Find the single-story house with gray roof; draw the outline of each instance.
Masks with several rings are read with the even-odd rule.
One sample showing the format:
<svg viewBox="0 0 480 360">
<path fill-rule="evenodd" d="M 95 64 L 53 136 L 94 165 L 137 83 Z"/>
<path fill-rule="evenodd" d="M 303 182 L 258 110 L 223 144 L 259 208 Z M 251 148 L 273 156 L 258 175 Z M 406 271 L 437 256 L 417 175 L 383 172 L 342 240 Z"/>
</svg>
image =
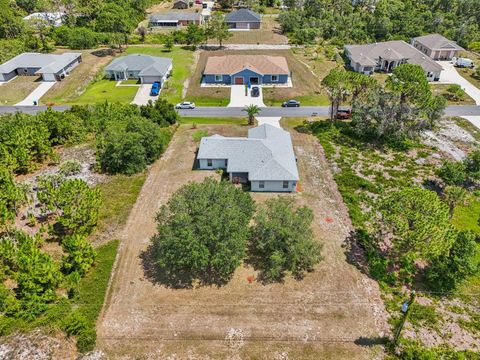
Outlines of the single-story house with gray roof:
<svg viewBox="0 0 480 360">
<path fill-rule="evenodd" d="M 386 42 L 374 43 L 363 45 L 346 45 L 344 48 L 345 54 L 350 62 L 350 68 L 354 71 L 369 75 L 376 71 L 381 71 L 389 73 L 393 71 L 395 67 L 407 63 L 420 65 L 424 70 L 428 81 L 438 81 L 443 67 L 411 45 L 403 41 L 388 41 Z"/>
<path fill-rule="evenodd" d="M 172 59 L 139 54 L 133 54 L 131 55 L 123 56 L 115 59 L 105 67 L 105 76 L 116 81 L 131 79 L 140 79 L 140 83 L 147 84 L 158 82 L 162 85 L 172 71 Z"/>
<path fill-rule="evenodd" d="M 225 16 L 225 22 L 230 29 L 246 30 L 255 29 L 260 29 L 261 25 L 261 15 L 258 14 L 249 9 L 240 9 L 230 13 Z"/>
<path fill-rule="evenodd" d="M 458 57 L 460 51 L 465 50 L 455 42 L 448 39 L 439 34 L 431 34 L 429 35 L 421 36 L 412 39 L 411 44 L 417 49 L 431 58 L 435 60 L 452 60 L 453 57 Z"/>
<path fill-rule="evenodd" d="M 170 12 L 166 14 L 152 14 L 149 19 L 149 27 L 154 28 L 175 28 L 185 26 L 187 26 L 192 23 L 193 24 L 199 25 L 203 24 L 203 18 L 200 13 L 184 12 Z"/>
<path fill-rule="evenodd" d="M 23 53 L 0 65 L 0 81 L 8 81 L 17 76 L 41 76 L 43 81 L 54 81 L 61 80 L 70 73 L 71 70 L 80 64 L 82 60 L 81 53 L 50 54 L 32 53 Z"/>
<path fill-rule="evenodd" d="M 292 192 L 296 191 L 299 176 L 294 152 L 290 134 L 283 129 L 266 124 L 248 130 L 248 138 L 236 137 L 224 137 L 220 135 L 215 135 L 201 138 L 197 159 L 200 169 L 204 170 L 223 169 L 229 174 L 230 180 L 236 183 L 250 183 L 251 191 L 268 192 Z"/>
</svg>

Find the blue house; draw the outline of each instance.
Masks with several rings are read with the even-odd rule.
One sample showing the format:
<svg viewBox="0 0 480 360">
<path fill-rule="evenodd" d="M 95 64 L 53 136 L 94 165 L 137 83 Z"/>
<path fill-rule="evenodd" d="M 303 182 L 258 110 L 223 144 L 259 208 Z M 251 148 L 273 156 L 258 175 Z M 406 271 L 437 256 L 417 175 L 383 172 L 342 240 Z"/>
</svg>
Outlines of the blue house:
<svg viewBox="0 0 480 360">
<path fill-rule="evenodd" d="M 202 82 L 209 84 L 238 85 L 246 84 L 257 85 L 267 84 L 271 85 L 288 83 L 291 74 L 286 59 L 280 56 L 256 55 L 227 55 L 225 56 L 217 56 L 209 57 L 203 73 L 203 77 Z"/>
</svg>

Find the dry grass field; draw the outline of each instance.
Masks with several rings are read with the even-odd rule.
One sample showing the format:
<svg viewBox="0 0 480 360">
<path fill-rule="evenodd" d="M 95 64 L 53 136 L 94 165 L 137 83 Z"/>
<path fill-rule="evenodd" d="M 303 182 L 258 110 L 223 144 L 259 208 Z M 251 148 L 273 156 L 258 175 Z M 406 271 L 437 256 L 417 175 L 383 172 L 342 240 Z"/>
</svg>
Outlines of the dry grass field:
<svg viewBox="0 0 480 360">
<path fill-rule="evenodd" d="M 41 82 L 41 78 L 38 76 L 18 76 L 6 84 L 0 85 L 0 105 L 13 105 L 21 101 L 25 98 L 34 90 L 39 86 Z"/>
<path fill-rule="evenodd" d="M 327 98 L 325 93 L 321 88 L 319 79 L 310 70 L 305 64 L 299 61 L 292 50 L 216 50 L 212 51 L 201 51 L 199 57 L 195 71 L 190 78 L 186 98 L 190 101 L 195 101 L 197 105 L 202 105 L 219 106 L 228 104 L 230 96 L 230 87 L 200 87 L 202 76 L 208 57 L 214 56 L 250 54 L 261 55 L 284 56 L 287 60 L 292 76 L 293 87 L 289 88 L 284 87 L 270 88 L 263 88 L 264 96 L 264 102 L 267 106 L 272 105 L 278 105 L 282 102 L 289 99 L 294 98 L 306 105 L 311 104 L 324 105 Z"/>
<path fill-rule="evenodd" d="M 98 348 L 106 353 L 108 358 L 195 359 L 374 359 L 382 350 L 377 341 L 388 329 L 379 290 L 376 284 L 347 261 L 347 250 L 344 246 L 351 229 L 347 211 L 337 190 L 321 147 L 313 136 L 292 132 L 300 172 L 302 192 L 283 196 L 292 196 L 298 204 L 306 204 L 314 210 L 315 216 L 313 228 L 317 239 L 324 244 L 323 253 L 325 259 L 300 282 L 289 278 L 283 283 L 263 285 L 255 281 L 250 284 L 248 277 L 257 275 L 251 267 L 240 267 L 226 286 L 175 290 L 166 287 L 159 282 L 151 263 L 148 251 L 151 236 L 155 233 L 154 215 L 161 204 L 166 203 L 173 192 L 188 181 L 200 181 L 207 176 L 218 176 L 213 172 L 192 170 L 196 147 L 192 134 L 196 131 L 187 125 L 181 125 L 164 156 L 153 165 L 121 236 L 121 244 L 107 300 L 97 325 Z M 249 127 L 236 125 L 198 125 L 202 129 L 227 136 L 245 136 Z M 255 200 L 261 202 L 274 194 L 252 194 Z"/>
</svg>

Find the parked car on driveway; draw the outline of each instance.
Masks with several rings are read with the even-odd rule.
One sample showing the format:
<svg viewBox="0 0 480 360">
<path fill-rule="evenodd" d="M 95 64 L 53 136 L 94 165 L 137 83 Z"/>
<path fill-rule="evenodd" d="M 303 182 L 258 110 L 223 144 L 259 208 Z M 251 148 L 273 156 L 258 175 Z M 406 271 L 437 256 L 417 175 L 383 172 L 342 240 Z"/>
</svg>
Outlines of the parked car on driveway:
<svg viewBox="0 0 480 360">
<path fill-rule="evenodd" d="M 350 108 L 339 108 L 337 111 L 336 118 L 339 119 L 347 119 L 351 118 L 352 112 Z"/>
<path fill-rule="evenodd" d="M 282 107 L 298 107 L 300 106 L 300 102 L 296 100 L 289 100 L 287 101 L 282 103 Z"/>
<path fill-rule="evenodd" d="M 260 93 L 259 87 L 258 86 L 254 86 L 253 88 L 252 86 L 251 92 L 251 96 L 254 97 L 259 97 Z"/>
<path fill-rule="evenodd" d="M 154 82 L 152 85 L 151 91 L 150 92 L 150 96 L 158 96 L 160 92 L 160 82 Z"/>
<path fill-rule="evenodd" d="M 178 103 L 175 107 L 177 109 L 194 109 L 195 107 L 195 103 L 193 102 L 180 102 L 182 103 Z"/>
<path fill-rule="evenodd" d="M 472 68 L 474 67 L 474 63 L 471 59 L 465 58 L 459 58 L 454 61 L 454 65 L 458 67 L 461 67 L 466 68 L 464 67 Z"/>
</svg>

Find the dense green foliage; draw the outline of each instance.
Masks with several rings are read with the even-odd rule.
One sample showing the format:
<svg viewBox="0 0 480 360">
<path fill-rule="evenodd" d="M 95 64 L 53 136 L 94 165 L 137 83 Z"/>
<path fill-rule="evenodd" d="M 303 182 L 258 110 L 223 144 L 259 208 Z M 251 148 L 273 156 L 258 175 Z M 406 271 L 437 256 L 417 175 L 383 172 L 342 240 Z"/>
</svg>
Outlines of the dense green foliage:
<svg viewBox="0 0 480 360">
<path fill-rule="evenodd" d="M 471 43 L 480 41 L 480 6 L 477 0 L 396 0 L 360 1 L 340 0 L 336 1 L 326 0 L 307 0 L 303 2 L 297 2 L 293 0 L 286 0 L 285 5 L 289 6 L 289 11 L 280 14 L 279 19 L 283 32 L 289 34 L 295 43 L 312 43 L 318 38 L 328 40 L 336 44 L 361 43 L 399 39 L 408 41 L 413 37 L 430 33 L 440 33 L 466 47 Z"/>
<path fill-rule="evenodd" d="M 205 284 L 221 284 L 229 280 L 245 256 L 249 230 L 249 222 L 253 213 L 254 205 L 250 195 L 237 188 L 229 182 L 219 182 L 207 177 L 202 183 L 190 183 L 180 188 L 170 199 L 167 205 L 162 206 L 157 215 L 158 233 L 152 239 L 154 246 L 154 256 L 163 276 L 170 285 L 177 286 L 191 286 L 193 281 L 197 280 Z"/>
<path fill-rule="evenodd" d="M 265 206 L 261 208 L 255 218 L 255 224 L 252 229 L 250 250 L 253 264 L 257 268 L 262 271 L 262 277 L 267 281 L 277 281 L 282 280 L 286 271 L 290 272 L 297 278 L 302 278 L 305 271 L 311 271 L 316 264 L 321 260 L 321 244 L 315 240 L 311 227 L 313 216 L 312 210 L 305 206 L 294 209 L 292 198 L 278 197 L 266 201 Z"/>
<path fill-rule="evenodd" d="M 480 151 L 478 150 L 467 155 L 467 157 L 462 161 L 448 161 L 443 162 L 442 166 L 438 169 L 437 174 L 443 181 L 447 185 L 464 185 L 468 182 L 472 183 L 480 179 Z"/>
</svg>

